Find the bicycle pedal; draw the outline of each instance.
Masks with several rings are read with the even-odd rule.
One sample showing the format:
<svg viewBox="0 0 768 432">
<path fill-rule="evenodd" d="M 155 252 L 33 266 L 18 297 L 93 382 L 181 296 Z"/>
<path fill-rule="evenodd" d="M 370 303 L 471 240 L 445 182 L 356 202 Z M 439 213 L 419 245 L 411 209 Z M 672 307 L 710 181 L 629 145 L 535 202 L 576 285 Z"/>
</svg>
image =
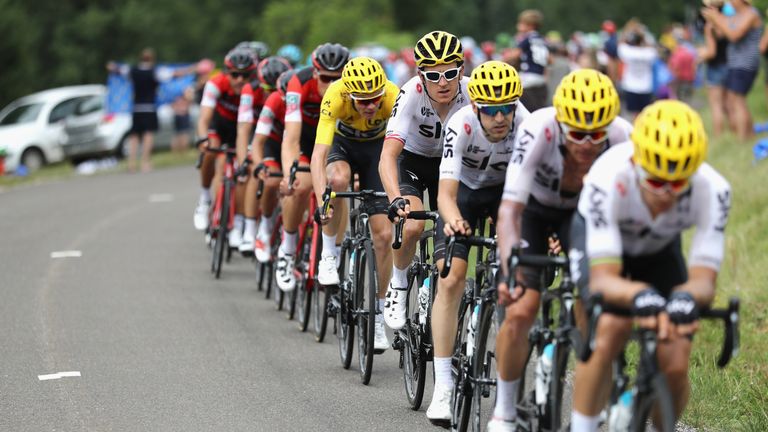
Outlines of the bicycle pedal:
<svg viewBox="0 0 768 432">
<path fill-rule="evenodd" d="M 396 335 L 393 340 L 392 344 L 392 348 L 396 350 L 403 350 L 404 346 L 404 342 L 402 338 L 398 335 Z"/>
</svg>

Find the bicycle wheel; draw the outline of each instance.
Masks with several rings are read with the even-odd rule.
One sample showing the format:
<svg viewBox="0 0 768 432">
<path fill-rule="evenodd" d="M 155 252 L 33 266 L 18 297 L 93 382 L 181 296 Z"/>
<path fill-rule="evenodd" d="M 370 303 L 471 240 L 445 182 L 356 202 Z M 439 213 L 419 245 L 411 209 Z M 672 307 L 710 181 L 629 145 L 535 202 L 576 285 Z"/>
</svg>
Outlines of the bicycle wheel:
<svg viewBox="0 0 768 432">
<path fill-rule="evenodd" d="M 311 279 L 309 275 L 314 275 L 314 271 L 312 271 L 311 266 L 316 264 L 317 260 L 312 258 L 312 245 L 316 234 L 314 228 L 313 224 L 309 224 L 305 234 L 305 238 L 302 256 L 303 262 L 301 266 L 302 274 L 301 283 L 296 288 L 301 290 L 298 294 L 297 302 L 300 309 L 298 315 L 299 328 L 301 332 L 305 332 L 308 328 L 312 306 L 312 297 L 316 280 Z M 315 250 L 316 254 L 319 250 Z"/>
<path fill-rule="evenodd" d="M 496 306 L 490 302 L 484 302 L 480 310 L 475 339 L 475 349 L 472 362 L 472 371 L 475 382 L 475 386 L 472 396 L 471 420 L 469 426 L 471 431 L 480 431 L 484 430 L 493 413 L 494 408 L 496 383 L 496 370 L 495 345 L 498 328 L 496 321 Z"/>
<path fill-rule="evenodd" d="M 467 337 L 473 310 L 473 289 L 474 281 L 469 278 L 460 304 L 457 331 L 452 359 L 452 369 L 454 380 L 454 389 L 452 397 L 452 416 L 451 425 L 453 430 L 463 432 L 467 430 L 469 424 L 471 404 L 474 387 L 470 380 L 473 372 L 471 368 L 471 354 L 467 349 Z"/>
<path fill-rule="evenodd" d="M 658 405 L 660 409 L 662 425 L 656 425 L 661 432 L 675 432 L 675 418 L 672 399 L 666 379 L 662 373 L 657 372 L 652 381 L 652 390 L 648 393 L 640 393 L 638 392 L 633 403 L 633 412 L 631 421 L 629 431 L 634 432 L 640 432 L 645 431 L 651 411 L 654 405 Z"/>
<path fill-rule="evenodd" d="M 354 276 L 354 262 L 351 263 L 352 268 L 346 269 L 350 255 L 354 255 L 345 244 L 341 250 L 339 259 L 340 259 L 339 273 L 340 277 L 340 285 L 336 297 L 338 304 L 336 308 L 335 328 L 338 341 L 340 357 L 343 369 L 349 369 L 352 360 L 354 337 L 354 324 L 352 312 L 352 303 L 350 294 L 354 283 L 351 276 Z M 352 274 L 348 274 L 351 270 Z"/>
<path fill-rule="evenodd" d="M 420 323 L 419 304 L 419 279 L 411 276 L 408 285 L 408 295 L 406 299 L 406 322 L 404 327 L 398 332 L 403 342 L 402 353 L 402 366 L 406 396 L 412 410 L 419 410 L 422 402 L 426 378 L 426 371 L 427 367 L 426 352 L 423 347 L 422 338 L 422 331 L 425 327 Z"/>
<path fill-rule="evenodd" d="M 547 399 L 543 414 L 540 418 L 540 428 L 548 430 L 559 430 L 563 422 L 563 396 L 566 380 L 565 380 L 571 348 L 570 344 L 566 343 L 553 343 L 553 357 L 552 368 Z"/>
<path fill-rule="evenodd" d="M 294 319 L 296 310 L 297 299 L 299 290 L 298 284 L 299 280 L 296 280 L 297 284 L 294 288 L 289 294 L 288 305 L 286 313 L 286 317 L 289 321 Z"/>
<path fill-rule="evenodd" d="M 264 286 L 266 281 L 265 274 L 266 265 L 257 261 L 255 263 L 256 275 L 257 291 L 261 292 L 264 290 Z M 269 290 L 267 290 L 266 296 L 267 300 L 270 296 Z"/>
<path fill-rule="evenodd" d="M 320 285 L 317 279 L 317 272 L 322 248 L 321 241 L 320 230 L 318 226 L 314 234 L 316 238 L 313 268 L 311 273 L 314 275 L 313 282 L 312 306 L 314 318 L 314 333 L 316 341 L 320 343 L 323 342 L 327 328 L 328 318 L 328 303 L 329 303 L 331 287 L 325 287 Z"/>
<path fill-rule="evenodd" d="M 227 244 L 227 240 L 229 217 L 229 206 L 231 189 L 228 183 L 225 183 L 224 186 L 222 203 L 219 225 L 216 230 L 215 236 L 213 271 L 216 279 L 220 278 L 221 271 L 225 250 L 228 249 Z"/>
<path fill-rule="evenodd" d="M 357 326 L 358 354 L 362 384 L 367 385 L 370 381 L 373 363 L 376 308 L 378 299 L 376 263 L 371 241 L 366 239 L 361 253 L 357 275 L 356 294 L 355 302 L 357 314 L 356 321 Z"/>
</svg>

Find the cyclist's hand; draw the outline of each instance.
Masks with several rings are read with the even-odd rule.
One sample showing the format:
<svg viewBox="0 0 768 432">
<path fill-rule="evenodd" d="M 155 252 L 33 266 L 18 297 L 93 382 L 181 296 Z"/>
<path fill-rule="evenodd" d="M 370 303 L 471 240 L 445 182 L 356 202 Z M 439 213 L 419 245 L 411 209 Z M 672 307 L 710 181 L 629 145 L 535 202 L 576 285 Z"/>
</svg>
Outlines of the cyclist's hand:
<svg viewBox="0 0 768 432">
<path fill-rule="evenodd" d="M 291 196 L 296 188 L 299 186 L 299 180 L 297 177 L 294 181 L 293 186 L 289 185 L 289 177 L 283 177 L 280 184 L 280 193 L 284 196 Z"/>
<path fill-rule="evenodd" d="M 332 205 L 328 207 L 328 212 L 324 214 L 322 212 L 321 207 L 316 208 L 314 216 L 314 220 L 319 224 L 323 225 L 327 225 L 330 221 L 333 215 L 333 211 L 334 209 Z"/>
<path fill-rule="evenodd" d="M 202 152 L 206 150 L 209 146 L 209 141 L 207 137 L 206 138 L 202 138 L 197 140 L 196 145 L 198 149 L 198 151 Z"/>
<path fill-rule="evenodd" d="M 670 297 L 665 309 L 676 333 L 680 336 L 688 336 L 692 335 L 698 330 L 699 324 L 699 311 L 694 299 L 690 293 L 683 291 L 674 291 Z"/>
<path fill-rule="evenodd" d="M 559 255 L 562 251 L 562 245 L 559 239 L 556 235 L 555 235 L 548 237 L 548 244 L 549 252 L 553 255 Z"/>
<path fill-rule="evenodd" d="M 451 236 L 457 234 L 467 235 L 471 233 L 471 228 L 468 222 L 462 218 L 458 218 L 453 221 L 444 225 L 444 232 L 446 236 Z"/>
<path fill-rule="evenodd" d="M 388 217 L 391 222 L 395 223 L 399 222 L 400 218 L 406 217 L 410 211 L 410 201 L 401 197 L 396 197 L 390 204 L 388 210 Z"/>
<path fill-rule="evenodd" d="M 524 295 L 525 291 L 524 287 L 520 285 L 516 285 L 514 289 L 510 291 L 509 286 L 507 282 L 500 282 L 497 287 L 498 291 L 499 303 L 503 306 L 507 306 L 517 301 Z"/>
<path fill-rule="evenodd" d="M 236 179 L 237 177 L 237 182 L 243 184 L 247 182 L 249 177 L 250 172 L 249 174 L 248 165 L 244 164 L 239 167 L 235 173 Z"/>
<path fill-rule="evenodd" d="M 660 295 L 658 291 L 652 287 L 648 287 L 637 293 L 633 299 L 632 308 L 632 312 L 639 326 L 645 328 L 654 330 L 658 329 L 659 337 L 663 339 L 666 335 L 666 325 L 662 326 L 661 321 L 668 325 L 668 318 L 665 313 L 663 317 L 659 316 L 666 306 L 666 299 Z"/>
</svg>

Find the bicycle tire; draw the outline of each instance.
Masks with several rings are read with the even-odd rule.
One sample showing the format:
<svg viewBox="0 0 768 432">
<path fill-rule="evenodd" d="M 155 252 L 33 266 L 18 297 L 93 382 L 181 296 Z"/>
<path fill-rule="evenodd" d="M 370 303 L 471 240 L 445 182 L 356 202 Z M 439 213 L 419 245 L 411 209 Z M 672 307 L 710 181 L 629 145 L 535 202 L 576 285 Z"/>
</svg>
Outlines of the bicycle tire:
<svg viewBox="0 0 768 432">
<path fill-rule="evenodd" d="M 356 289 L 357 297 L 355 302 L 357 313 L 356 321 L 357 325 L 358 356 L 362 383 L 366 386 L 370 382 L 372 371 L 374 348 L 376 309 L 378 298 L 376 266 L 375 257 L 370 239 L 365 239 L 359 260 Z"/>
<path fill-rule="evenodd" d="M 665 377 L 661 372 L 657 372 L 652 381 L 653 391 L 643 394 L 637 392 L 633 405 L 633 412 L 629 430 L 632 432 L 640 432 L 645 431 L 652 409 L 657 404 L 660 408 L 662 425 L 657 425 L 657 430 L 664 432 L 675 432 L 675 418 L 672 397 Z"/>
<path fill-rule="evenodd" d="M 560 430 L 563 423 L 562 412 L 563 395 L 565 386 L 565 379 L 571 347 L 569 343 L 555 343 L 553 346 L 553 359 L 551 375 L 547 396 L 547 400 L 543 414 L 540 418 L 540 428 L 547 430 Z"/>
<path fill-rule="evenodd" d="M 476 380 L 484 380 L 484 383 L 476 383 L 472 396 L 471 416 L 468 430 L 475 431 L 480 431 L 484 430 L 493 413 L 495 397 L 496 364 L 495 359 L 495 345 L 497 333 L 496 318 L 496 309 L 494 303 L 486 302 L 481 305 L 475 340 L 475 348 L 472 363 L 472 373 Z M 489 404 L 483 404 L 486 399 Z"/>
<path fill-rule="evenodd" d="M 298 295 L 299 287 L 295 286 L 293 290 L 289 294 L 288 303 L 286 311 L 286 318 L 290 321 L 294 320 L 296 309 L 297 299 Z M 298 280 L 296 284 L 298 285 Z"/>
<path fill-rule="evenodd" d="M 313 285 L 312 304 L 314 320 L 313 321 L 313 327 L 315 339 L 318 343 L 323 343 L 327 329 L 328 319 L 328 308 L 330 287 L 325 287 L 320 285 L 317 279 L 318 266 L 321 254 L 321 241 L 320 228 L 318 225 L 314 234 L 317 238 L 315 245 L 314 268 L 312 272 L 314 275 Z"/>
<path fill-rule="evenodd" d="M 346 268 L 348 261 L 348 246 L 344 245 L 341 250 L 340 257 L 339 275 L 341 279 L 338 293 L 338 307 L 336 313 L 335 326 L 339 349 L 340 358 L 343 369 L 349 369 L 352 358 L 354 342 L 354 327 L 353 317 L 350 312 L 351 300 L 349 295 L 351 291 L 353 283 L 347 272 Z"/>
<path fill-rule="evenodd" d="M 471 366 L 471 358 L 467 356 L 467 342 L 466 338 L 472 313 L 473 304 L 466 302 L 467 298 L 463 295 L 459 309 L 459 318 L 452 362 L 452 369 L 454 380 L 454 388 L 452 398 L 452 414 L 451 427 L 453 431 L 464 432 L 468 430 L 472 397 L 474 389 L 470 379 L 473 372 Z"/>
<path fill-rule="evenodd" d="M 313 238 L 316 234 L 313 224 L 310 223 L 306 229 L 305 234 L 303 259 L 301 284 L 297 285 L 297 289 L 300 289 L 299 296 L 297 300 L 300 307 L 298 317 L 299 328 L 301 332 L 306 332 L 309 325 L 312 308 L 312 302 L 314 287 L 317 281 L 310 279 L 310 274 L 314 274 L 310 268 L 314 261 L 311 259 Z"/>
<path fill-rule="evenodd" d="M 219 224 L 216 235 L 216 243 L 214 249 L 214 274 L 216 279 L 220 278 L 225 249 L 227 249 L 227 240 L 229 217 L 229 206 L 231 190 L 228 183 L 225 183 Z"/>
<path fill-rule="evenodd" d="M 257 261 L 255 263 L 256 275 L 256 279 L 257 291 L 260 292 L 264 290 L 265 274 L 265 264 Z M 269 293 L 267 289 L 266 299 L 269 299 Z"/>
<path fill-rule="evenodd" d="M 422 342 L 422 327 L 419 321 L 419 283 L 418 278 L 411 276 L 408 285 L 408 294 L 406 298 L 406 324 L 399 332 L 400 336 L 403 341 L 402 354 L 403 361 L 402 365 L 405 391 L 407 399 L 412 410 L 416 411 L 420 409 L 422 403 L 426 379 L 427 364 L 426 355 Z"/>
</svg>

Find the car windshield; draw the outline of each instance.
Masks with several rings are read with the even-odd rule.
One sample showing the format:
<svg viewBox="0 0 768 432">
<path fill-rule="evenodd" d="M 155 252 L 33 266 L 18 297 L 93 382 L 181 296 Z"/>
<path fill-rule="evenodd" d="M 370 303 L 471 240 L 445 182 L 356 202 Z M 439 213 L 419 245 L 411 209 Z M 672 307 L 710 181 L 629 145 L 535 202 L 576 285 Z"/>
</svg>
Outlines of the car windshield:
<svg viewBox="0 0 768 432">
<path fill-rule="evenodd" d="M 90 97 L 80 102 L 77 106 L 74 114 L 79 116 L 102 110 L 103 106 L 103 96 L 95 96 L 94 97 Z"/>
<path fill-rule="evenodd" d="M 7 113 L 0 121 L 1 126 L 34 122 L 38 116 L 42 108 L 43 104 L 32 104 L 19 106 Z"/>
</svg>

